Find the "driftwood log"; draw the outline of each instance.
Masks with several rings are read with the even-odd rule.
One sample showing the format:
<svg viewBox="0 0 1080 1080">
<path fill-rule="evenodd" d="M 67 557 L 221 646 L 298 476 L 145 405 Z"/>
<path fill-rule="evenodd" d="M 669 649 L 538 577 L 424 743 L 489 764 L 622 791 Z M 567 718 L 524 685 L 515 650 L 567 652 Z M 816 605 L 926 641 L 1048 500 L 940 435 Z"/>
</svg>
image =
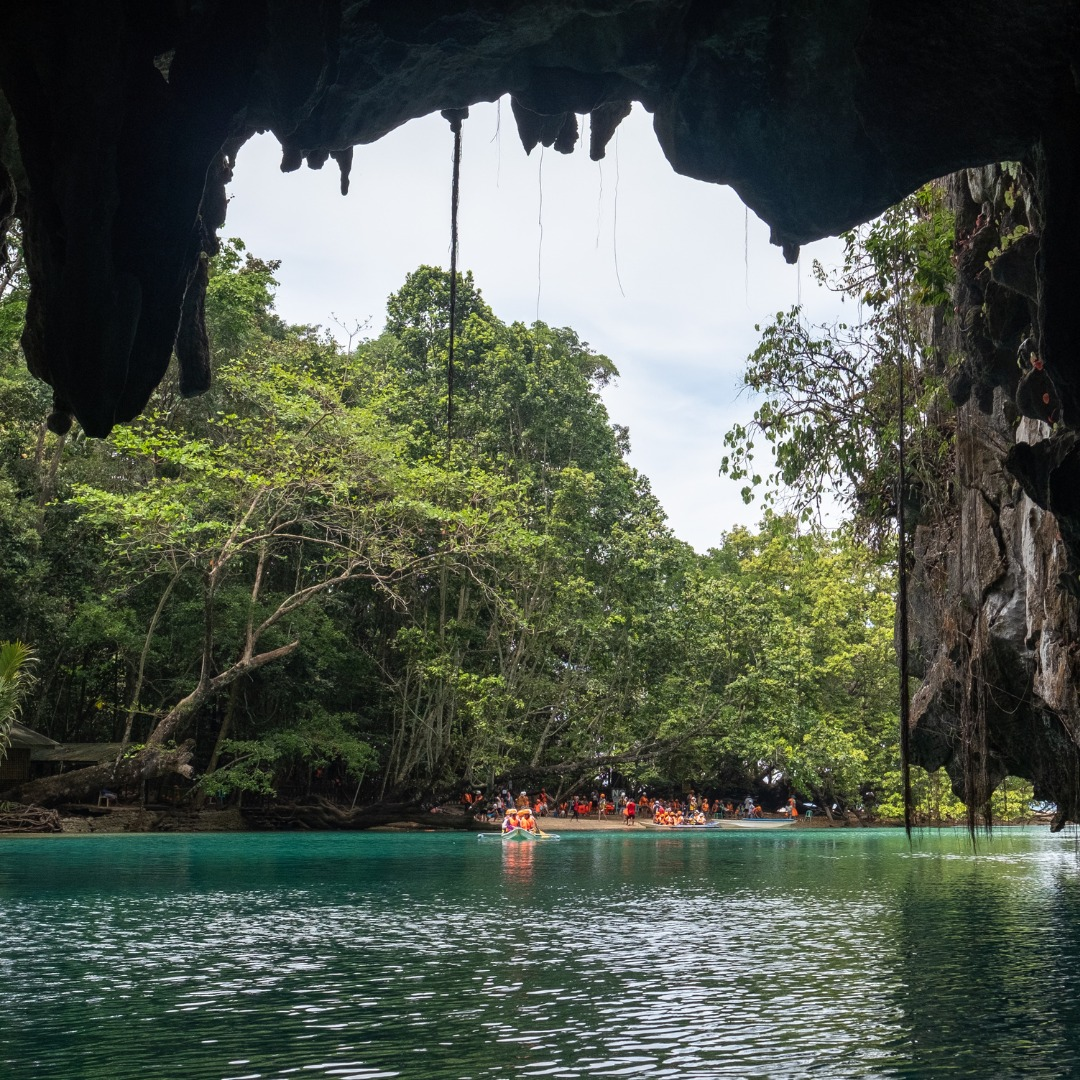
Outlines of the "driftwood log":
<svg viewBox="0 0 1080 1080">
<path fill-rule="evenodd" d="M 59 815 L 57 811 L 34 805 L 20 805 L 4 802 L 0 807 L 0 833 L 15 833 L 30 832 L 37 833 L 62 831 Z"/>
</svg>

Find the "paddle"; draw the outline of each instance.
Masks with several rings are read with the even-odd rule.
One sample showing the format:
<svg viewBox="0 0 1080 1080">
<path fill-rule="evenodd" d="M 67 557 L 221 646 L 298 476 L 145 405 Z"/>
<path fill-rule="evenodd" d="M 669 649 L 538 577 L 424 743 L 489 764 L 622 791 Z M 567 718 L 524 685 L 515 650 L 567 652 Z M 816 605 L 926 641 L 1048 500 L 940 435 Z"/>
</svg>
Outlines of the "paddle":
<svg viewBox="0 0 1080 1080">
<path fill-rule="evenodd" d="M 526 830 L 534 835 L 536 839 L 551 840 L 556 840 L 560 839 L 557 835 L 543 831 L 540 827 L 535 815 L 530 815 L 533 823 L 533 828 L 530 830 Z"/>
</svg>

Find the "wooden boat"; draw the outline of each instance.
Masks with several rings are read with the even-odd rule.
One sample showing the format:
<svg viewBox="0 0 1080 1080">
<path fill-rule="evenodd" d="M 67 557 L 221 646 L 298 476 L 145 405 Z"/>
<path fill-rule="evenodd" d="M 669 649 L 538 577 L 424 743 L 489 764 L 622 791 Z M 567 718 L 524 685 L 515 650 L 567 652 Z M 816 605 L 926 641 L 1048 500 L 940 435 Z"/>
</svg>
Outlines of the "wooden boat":
<svg viewBox="0 0 1080 1080">
<path fill-rule="evenodd" d="M 537 833 L 520 828 L 515 828 L 507 832 L 484 832 L 478 833 L 478 840 L 496 840 L 502 842 L 533 842 L 556 841 L 561 840 L 557 834 L 541 832 Z"/>
<path fill-rule="evenodd" d="M 723 830 L 765 831 L 789 827 L 795 824 L 796 819 L 788 818 L 725 818 L 719 820 L 715 823 L 717 827 Z"/>
</svg>

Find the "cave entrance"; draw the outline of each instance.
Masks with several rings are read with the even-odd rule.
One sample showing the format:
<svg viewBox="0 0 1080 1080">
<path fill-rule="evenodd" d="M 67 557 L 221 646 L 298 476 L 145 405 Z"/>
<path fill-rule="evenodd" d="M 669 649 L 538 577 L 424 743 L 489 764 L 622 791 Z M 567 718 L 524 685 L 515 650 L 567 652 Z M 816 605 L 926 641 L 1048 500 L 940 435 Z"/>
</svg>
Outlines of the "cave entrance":
<svg viewBox="0 0 1080 1080">
<path fill-rule="evenodd" d="M 568 156 L 538 147 L 525 156 L 506 100 L 472 106 L 463 131 L 459 269 L 472 271 L 485 298 L 500 319 L 571 327 L 618 366 L 622 378 L 604 394 L 612 420 L 630 426 L 633 465 L 650 478 L 678 536 L 703 551 L 735 524 L 756 524 L 762 508 L 742 504 L 738 483 L 717 476 L 723 433 L 752 412 L 750 399 L 737 393 L 745 359 L 758 342 L 754 327 L 800 301 L 814 323 L 839 317 L 840 301 L 812 283 L 812 260 L 832 265 L 840 260 L 841 243 L 831 238 L 805 246 L 799 263 L 791 267 L 768 241 L 768 230 L 731 189 L 678 176 L 661 153 L 648 112 L 636 104 L 599 163 L 587 157 L 588 117 L 577 150 Z M 237 158 L 225 235 L 241 237 L 255 255 L 281 260 L 278 311 L 290 322 L 322 324 L 338 336 L 359 322 L 373 336 L 382 329 L 386 299 L 421 263 L 449 267 L 449 214 L 452 137 L 445 119 L 436 113 L 400 127 L 376 143 L 356 148 L 348 197 L 340 197 L 335 166 L 281 175 L 279 143 L 269 134 L 250 139 Z"/>
</svg>

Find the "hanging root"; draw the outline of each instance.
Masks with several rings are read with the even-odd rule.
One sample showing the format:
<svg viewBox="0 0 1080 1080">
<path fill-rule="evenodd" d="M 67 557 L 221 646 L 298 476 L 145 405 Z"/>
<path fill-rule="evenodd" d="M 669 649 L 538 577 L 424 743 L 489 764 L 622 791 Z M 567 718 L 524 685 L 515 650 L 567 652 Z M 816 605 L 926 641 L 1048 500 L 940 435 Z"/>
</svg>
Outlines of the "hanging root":
<svg viewBox="0 0 1080 1080">
<path fill-rule="evenodd" d="M 451 202 L 451 239 L 448 360 L 447 365 L 447 459 L 449 463 L 452 447 L 454 362 L 457 310 L 458 209 L 459 205 L 460 169 L 462 146 L 462 123 L 468 116 L 468 108 L 442 110 L 442 116 L 449 121 L 454 138 Z"/>
</svg>

